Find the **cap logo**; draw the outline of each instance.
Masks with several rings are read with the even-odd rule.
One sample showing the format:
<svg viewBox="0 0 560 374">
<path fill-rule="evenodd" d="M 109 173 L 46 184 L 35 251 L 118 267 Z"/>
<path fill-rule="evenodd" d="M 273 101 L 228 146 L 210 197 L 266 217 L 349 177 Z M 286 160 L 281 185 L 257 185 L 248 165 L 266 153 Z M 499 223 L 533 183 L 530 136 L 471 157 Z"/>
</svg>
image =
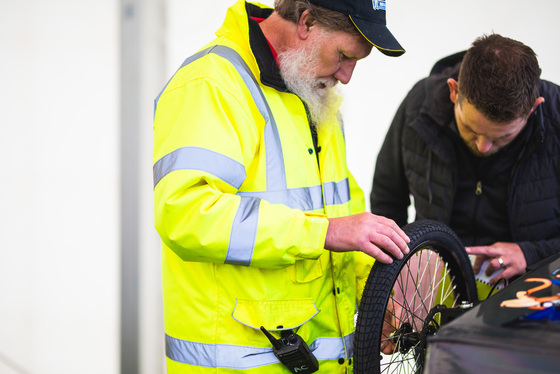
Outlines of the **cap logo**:
<svg viewBox="0 0 560 374">
<path fill-rule="evenodd" d="M 375 10 L 386 10 L 386 1 L 382 0 L 372 0 L 373 8 Z"/>
</svg>

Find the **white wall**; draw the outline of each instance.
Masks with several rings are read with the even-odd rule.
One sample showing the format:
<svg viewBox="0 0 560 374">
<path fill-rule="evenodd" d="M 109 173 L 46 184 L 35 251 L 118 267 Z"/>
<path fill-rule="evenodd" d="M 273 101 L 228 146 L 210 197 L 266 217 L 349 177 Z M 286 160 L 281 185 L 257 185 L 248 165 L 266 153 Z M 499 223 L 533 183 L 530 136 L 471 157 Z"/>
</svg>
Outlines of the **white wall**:
<svg viewBox="0 0 560 374">
<path fill-rule="evenodd" d="M 121 86 L 120 65 L 122 53 L 120 39 L 121 1 L 21 0 L 0 3 L 0 173 L 2 180 L 0 187 L 0 374 L 120 373 L 121 237 L 132 234 L 138 241 L 138 304 L 140 373 L 161 374 L 163 358 L 159 265 L 159 248 L 152 224 L 151 145 L 152 100 L 183 60 L 213 37 L 213 32 L 219 27 L 232 0 L 133 0 L 139 7 L 139 32 L 129 40 L 139 45 L 137 64 L 130 65 L 139 71 L 137 109 L 139 134 L 135 140 L 137 160 L 123 166 L 137 169 L 137 233 L 121 231 L 120 165 L 121 161 L 121 92 L 132 88 Z M 519 0 L 493 0 L 479 3 L 460 0 L 388 0 L 388 25 L 408 52 L 400 58 L 390 58 L 376 52 L 359 64 L 352 81 L 346 88 L 345 107 L 349 164 L 365 192 L 369 194 L 375 158 L 395 110 L 413 83 L 428 73 L 435 60 L 468 47 L 477 35 L 493 31 L 518 39 L 533 47 L 539 56 L 544 78 L 560 83 L 560 53 L 554 44 L 560 32 L 556 18 L 560 11 L 558 0 L 541 0 L 531 3 Z"/>
<path fill-rule="evenodd" d="M 68 0 L 45 1 L 35 0 L 19 0 L 0 3 L 0 172 L 2 182 L 0 186 L 0 373 L 69 373 L 114 373 L 118 370 L 119 346 L 119 229 L 118 172 L 119 168 L 118 3 L 111 0 L 91 2 Z"/>
<path fill-rule="evenodd" d="M 159 242 L 153 226 L 151 157 L 153 101 L 164 79 L 163 2 L 151 0 L 104 0 L 93 2 L 62 0 L 49 1 L 23 0 L 0 3 L 0 107 L 2 111 L 0 146 L 2 184 L 0 188 L 0 374 L 129 373 L 162 373 L 164 365 L 163 326 L 161 308 Z M 123 279 L 129 287 L 121 290 Z"/>
</svg>

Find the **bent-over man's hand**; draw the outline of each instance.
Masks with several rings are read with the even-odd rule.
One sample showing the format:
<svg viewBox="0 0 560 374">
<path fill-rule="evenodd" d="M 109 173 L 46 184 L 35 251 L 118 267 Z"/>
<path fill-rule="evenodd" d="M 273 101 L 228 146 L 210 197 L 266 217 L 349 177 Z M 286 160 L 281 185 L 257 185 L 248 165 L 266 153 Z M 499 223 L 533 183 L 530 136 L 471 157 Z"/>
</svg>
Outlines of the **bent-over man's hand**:
<svg viewBox="0 0 560 374">
<path fill-rule="evenodd" d="M 410 251 L 407 244 L 411 241 L 401 228 L 392 220 L 366 212 L 359 214 L 343 217 L 329 219 L 329 225 L 326 238 L 325 249 L 337 252 L 361 251 L 373 257 L 377 260 L 383 263 L 392 263 L 391 255 L 400 259 Z"/>
<path fill-rule="evenodd" d="M 501 268 L 505 270 L 489 281 L 492 285 L 502 278 L 508 280 L 514 276 L 524 274 L 526 270 L 527 265 L 525 257 L 519 245 L 515 243 L 497 242 L 489 246 L 480 246 L 466 247 L 467 254 L 477 255 L 473 269 L 477 275 L 484 261 L 490 260 L 489 264 L 486 270 L 486 274 L 489 275 Z"/>
</svg>

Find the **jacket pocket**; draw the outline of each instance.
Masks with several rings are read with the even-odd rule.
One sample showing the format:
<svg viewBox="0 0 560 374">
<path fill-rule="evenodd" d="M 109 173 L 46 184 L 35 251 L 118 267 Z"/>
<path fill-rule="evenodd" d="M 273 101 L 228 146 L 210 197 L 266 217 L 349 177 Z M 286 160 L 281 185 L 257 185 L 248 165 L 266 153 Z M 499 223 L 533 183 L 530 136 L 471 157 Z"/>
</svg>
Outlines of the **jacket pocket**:
<svg viewBox="0 0 560 374">
<path fill-rule="evenodd" d="M 236 299 L 236 304 L 233 311 L 232 316 L 235 320 L 249 327 L 259 330 L 261 326 L 270 331 L 288 329 L 295 329 L 314 317 L 320 311 L 315 307 L 314 299 L 307 298 L 305 299 L 279 300 L 264 300 L 260 301 L 256 300 L 240 299 Z"/>
</svg>

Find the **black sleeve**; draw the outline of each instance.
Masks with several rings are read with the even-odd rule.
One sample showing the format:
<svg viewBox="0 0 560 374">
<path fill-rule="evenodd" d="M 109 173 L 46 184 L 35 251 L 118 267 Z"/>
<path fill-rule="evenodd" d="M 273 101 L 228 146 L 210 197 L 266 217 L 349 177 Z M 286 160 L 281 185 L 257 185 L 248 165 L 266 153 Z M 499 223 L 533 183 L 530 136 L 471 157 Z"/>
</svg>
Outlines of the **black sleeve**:
<svg viewBox="0 0 560 374">
<path fill-rule="evenodd" d="M 533 242 L 519 242 L 518 244 L 521 248 L 525 256 L 527 267 L 541 260 L 560 252 L 560 239 L 552 239 L 550 240 L 544 240 Z"/>
<path fill-rule="evenodd" d="M 542 226 L 535 229 L 539 238 L 547 238 L 542 240 L 528 241 L 522 241 L 518 242 L 524 254 L 528 266 L 560 252 L 560 228 L 557 221 L 558 215 L 558 198 L 547 208 L 553 211 L 547 215 L 552 222 L 545 231 Z M 560 86 L 542 79 L 539 90 L 539 95 L 545 97 L 545 103 L 540 106 L 539 110 L 543 111 L 543 115 L 547 130 L 550 132 L 547 136 L 549 141 L 554 143 L 552 149 L 557 159 L 558 140 L 551 139 L 558 139 L 560 131 Z M 554 167 L 555 182 L 554 187 L 557 191 L 560 187 L 560 167 L 557 161 L 553 163 Z M 552 192 L 550 198 L 554 198 L 554 192 Z M 535 214 L 543 214 L 536 211 Z"/>
</svg>

